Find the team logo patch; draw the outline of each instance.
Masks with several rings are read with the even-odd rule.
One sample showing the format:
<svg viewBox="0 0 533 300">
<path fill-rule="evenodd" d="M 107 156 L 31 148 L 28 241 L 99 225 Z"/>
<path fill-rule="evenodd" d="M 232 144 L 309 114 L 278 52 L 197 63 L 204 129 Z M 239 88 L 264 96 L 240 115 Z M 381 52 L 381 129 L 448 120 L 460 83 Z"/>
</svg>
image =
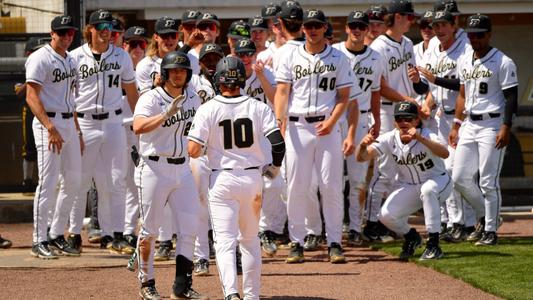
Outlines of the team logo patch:
<svg viewBox="0 0 533 300">
<path fill-rule="evenodd" d="M 61 23 L 62 25 L 66 24 L 69 24 L 71 21 L 71 17 L 67 16 L 63 17 L 61 19 Z"/>
<path fill-rule="evenodd" d="M 312 18 L 318 15 L 318 11 L 314 10 L 310 10 L 308 13 L 308 18 Z"/>
<path fill-rule="evenodd" d="M 438 19 L 444 16 L 445 12 L 443 11 L 438 11 L 437 13 L 436 11 L 435 18 L 436 19 Z M 427 17 L 430 17 L 430 12 L 427 12 L 426 15 L 429 13 L 429 16 Z"/>
<path fill-rule="evenodd" d="M 401 103 L 399 107 L 399 111 L 403 111 L 408 110 L 409 106 L 409 104 L 405 103 Z"/>
<path fill-rule="evenodd" d="M 470 20 L 469 27 L 477 27 L 480 23 L 480 19 L 477 18 L 473 18 Z"/>
<path fill-rule="evenodd" d="M 259 25 L 263 23 L 263 20 L 258 18 L 257 19 L 253 19 L 253 21 L 251 25 L 254 26 L 255 26 Z"/>
<path fill-rule="evenodd" d="M 167 19 L 165 22 L 165 27 L 171 27 L 175 25 L 175 21 L 172 19 Z"/>
<path fill-rule="evenodd" d="M 214 44 L 210 44 L 206 46 L 205 50 L 206 52 L 215 50 L 216 49 L 216 45 Z"/>
<path fill-rule="evenodd" d="M 267 15 L 270 15 L 276 12 L 276 7 L 268 7 L 265 12 Z"/>
<path fill-rule="evenodd" d="M 239 47 L 246 47 L 250 45 L 251 43 L 251 41 L 249 40 L 240 40 L 239 43 Z"/>
<path fill-rule="evenodd" d="M 354 12 L 354 18 L 362 18 L 363 16 L 363 12 L 359 11 L 355 11 L 357 12 Z"/>
<path fill-rule="evenodd" d="M 188 14 L 188 18 L 196 18 L 197 14 L 197 11 L 190 11 Z"/>
<path fill-rule="evenodd" d="M 215 17 L 210 13 L 205 13 L 202 17 L 202 19 L 212 19 Z"/>
<path fill-rule="evenodd" d="M 424 18 L 431 18 L 432 16 L 432 12 L 431 11 L 427 11 L 424 15 Z"/>
<path fill-rule="evenodd" d="M 175 60 L 174 58 L 174 63 L 177 64 L 181 64 L 185 62 L 186 62 L 186 58 L 182 56 L 176 56 Z"/>
<path fill-rule="evenodd" d="M 143 28 L 137 27 L 139 28 L 135 28 L 134 35 L 143 35 L 145 31 Z"/>
<path fill-rule="evenodd" d="M 99 19 L 106 19 L 110 17 L 110 13 L 107 11 L 103 11 L 99 13 Z"/>
</svg>

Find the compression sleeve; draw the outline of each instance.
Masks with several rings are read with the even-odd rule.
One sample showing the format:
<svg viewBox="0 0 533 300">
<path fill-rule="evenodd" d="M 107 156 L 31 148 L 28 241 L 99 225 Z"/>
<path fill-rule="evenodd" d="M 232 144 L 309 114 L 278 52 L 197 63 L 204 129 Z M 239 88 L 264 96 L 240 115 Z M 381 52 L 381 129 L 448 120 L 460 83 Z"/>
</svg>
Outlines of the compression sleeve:
<svg viewBox="0 0 533 300">
<path fill-rule="evenodd" d="M 506 100 L 505 103 L 505 109 L 503 123 L 511 128 L 512 124 L 512 118 L 515 113 L 516 113 L 517 109 L 517 104 L 518 86 L 514 86 L 507 89 L 503 89 L 503 93 Z"/>
<path fill-rule="evenodd" d="M 270 142 L 272 146 L 272 151 L 273 165 L 277 167 L 280 167 L 282 163 L 284 157 L 285 151 L 285 145 L 284 140 L 281 134 L 280 130 L 276 130 L 267 136 L 267 137 Z"/>
<path fill-rule="evenodd" d="M 459 91 L 460 89 L 460 80 L 457 78 L 454 79 L 452 78 L 435 77 L 435 81 L 434 84 L 450 90 Z"/>
</svg>

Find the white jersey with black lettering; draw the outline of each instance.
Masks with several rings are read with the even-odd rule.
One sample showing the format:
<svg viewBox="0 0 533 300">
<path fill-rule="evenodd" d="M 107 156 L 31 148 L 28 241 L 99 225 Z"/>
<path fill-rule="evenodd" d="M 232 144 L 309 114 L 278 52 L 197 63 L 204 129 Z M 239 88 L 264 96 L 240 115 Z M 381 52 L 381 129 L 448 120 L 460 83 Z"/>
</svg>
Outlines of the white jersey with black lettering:
<svg viewBox="0 0 533 300">
<path fill-rule="evenodd" d="M 78 78 L 77 83 L 76 108 L 77 112 L 86 113 L 103 113 L 120 109 L 122 106 L 122 83 L 135 83 L 135 73 L 131 58 L 128 53 L 122 49 L 110 44 L 108 48 L 101 56 L 99 61 L 96 60 L 88 44 L 84 44 L 71 52 L 76 65 Z"/>
<path fill-rule="evenodd" d="M 399 43 L 388 36 L 384 34 L 374 40 L 370 46 L 374 50 L 380 54 L 382 58 L 383 69 L 384 69 L 383 75 L 389 86 L 401 94 L 412 97 L 416 97 L 417 95 L 414 90 L 412 81 L 408 78 L 408 65 L 415 66 L 415 59 L 412 41 L 404 35 Z M 385 101 L 389 100 L 383 99 Z"/>
<path fill-rule="evenodd" d="M 160 129 L 139 135 L 140 154 L 144 157 L 151 156 L 158 156 L 174 158 L 181 157 L 186 157 L 188 160 L 186 137 L 191 127 L 193 118 L 202 101 L 191 87 L 184 90 L 185 99 L 179 104 L 183 107 L 178 113 L 168 119 L 162 124 Z M 163 113 L 168 105 L 172 102 L 173 98 L 162 87 L 158 87 L 144 94 L 140 97 L 135 109 L 134 118 L 138 116 L 151 117 Z"/>
<path fill-rule="evenodd" d="M 198 109 L 188 136 L 189 139 L 207 147 L 208 166 L 212 169 L 229 169 L 242 170 L 248 168 L 259 167 L 266 164 L 266 157 L 261 142 L 262 136 L 268 136 L 278 129 L 273 112 L 267 105 L 248 96 L 229 98 L 217 95 Z"/>
<path fill-rule="evenodd" d="M 195 49 L 191 49 L 187 54 L 188 57 L 190 61 L 192 72 L 193 70 L 193 74 L 200 74 L 199 55 L 199 54 Z"/>
<path fill-rule="evenodd" d="M 462 41 L 467 44 L 470 44 L 470 42 L 467 36 L 467 34 L 462 28 L 458 28 L 455 33 L 455 39 L 458 40 Z M 440 45 L 440 41 L 437 36 L 434 36 L 430 41 L 428 45 L 428 47 L 426 51 L 429 50 L 434 50 L 435 46 L 436 47 L 438 48 Z"/>
<path fill-rule="evenodd" d="M 377 52 L 366 46 L 363 52 L 359 54 L 355 54 L 347 49 L 343 41 L 332 46 L 345 54 L 350 62 L 350 65 L 356 82 L 361 90 L 361 94 L 357 97 L 359 109 L 362 111 L 368 111 L 370 107 L 371 96 L 372 92 L 379 91 L 381 87 L 381 77 L 383 74 L 383 68 L 381 62 L 381 56 Z"/>
<path fill-rule="evenodd" d="M 392 157 L 391 163 L 396 164 L 397 176 L 397 181 L 402 184 L 422 184 L 429 179 L 446 174 L 445 164 L 443 159 L 433 154 L 430 149 L 417 140 L 413 140 L 406 145 L 401 142 L 398 129 L 395 129 L 379 136 L 375 142 L 369 146 L 378 151 L 379 155 Z M 426 128 L 416 129 L 420 131 L 420 135 L 426 138 L 440 143 L 446 145 L 438 137 L 438 136 Z"/>
<path fill-rule="evenodd" d="M 53 50 L 51 46 L 48 44 L 31 54 L 28 58 L 25 64 L 26 74 L 26 82 L 35 83 L 42 87 L 39 96 L 46 112 L 73 112 L 75 108 L 73 88 L 76 81 L 76 66 L 72 56 L 68 52 L 64 58 Z"/>
<path fill-rule="evenodd" d="M 264 63 L 270 62 L 264 66 L 268 69 L 273 72 L 273 55 L 278 49 L 278 48 L 274 42 L 273 42 L 268 45 L 266 49 L 258 53 L 256 59 L 257 61 L 261 61 Z"/>
<path fill-rule="evenodd" d="M 515 63 L 501 51 L 493 47 L 482 59 L 474 59 L 474 51 L 471 49 L 460 58 L 458 63 L 460 83 L 464 85 L 465 91 L 465 110 L 467 114 L 503 113 L 505 106 L 505 98 L 502 90 L 504 90 L 518 85 L 517 71 Z"/>
<path fill-rule="evenodd" d="M 160 73 L 160 67 L 162 59 L 156 55 L 152 56 L 146 56 L 137 64 L 136 69 L 136 77 L 139 93 L 142 94 L 154 88 L 154 80 L 156 75 Z"/>
<path fill-rule="evenodd" d="M 189 83 L 189 84 L 196 92 L 200 98 L 202 104 L 208 101 L 213 98 L 216 94 L 214 89 L 212 85 L 208 79 L 203 75 L 197 75 L 193 74 Z"/>
<path fill-rule="evenodd" d="M 294 116 L 302 116 L 329 115 L 333 110 L 336 104 L 337 98 L 337 89 L 354 86 L 354 78 L 347 57 L 340 51 L 328 45 L 322 52 L 314 55 L 308 53 L 303 44 L 292 52 L 284 55 L 276 72 L 276 81 L 288 83 L 292 84 L 292 95 L 289 100 L 288 107 L 288 114 Z"/>
<path fill-rule="evenodd" d="M 268 100 L 265 93 L 263 88 L 261 82 L 253 70 L 251 76 L 247 78 L 245 86 L 244 91 L 247 95 L 257 99 L 268 105 L 273 108 L 272 103 L 273 99 Z M 270 70 L 265 68 L 264 70 L 264 74 L 270 84 L 275 87 L 276 85 L 275 77 Z"/>
<path fill-rule="evenodd" d="M 278 48 L 273 52 L 272 57 L 272 65 L 273 73 L 276 74 L 278 68 L 283 58 L 291 53 L 306 42 L 302 39 L 298 39 L 296 40 L 291 40 L 287 41 L 284 45 Z"/>
</svg>

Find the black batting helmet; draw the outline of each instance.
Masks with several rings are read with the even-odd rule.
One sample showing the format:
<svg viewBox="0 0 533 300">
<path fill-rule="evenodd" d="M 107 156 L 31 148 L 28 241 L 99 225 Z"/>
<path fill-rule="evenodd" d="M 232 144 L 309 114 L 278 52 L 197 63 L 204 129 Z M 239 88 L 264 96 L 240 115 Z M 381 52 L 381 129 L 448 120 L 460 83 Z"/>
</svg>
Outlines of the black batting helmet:
<svg viewBox="0 0 533 300">
<path fill-rule="evenodd" d="M 237 86 L 241 88 L 245 88 L 246 78 L 246 72 L 245 67 L 243 63 L 239 58 L 235 57 L 225 57 L 219 61 L 216 67 L 216 70 L 214 78 L 215 85 L 217 86 L 221 84 L 225 85 L 229 87 Z"/>
<path fill-rule="evenodd" d="M 161 62 L 161 68 L 160 72 L 162 80 L 168 80 L 168 70 L 173 69 L 182 68 L 187 70 L 187 74 L 186 83 L 188 83 L 192 76 L 192 70 L 190 61 L 188 57 L 185 53 L 177 51 L 173 51 L 166 54 L 163 58 Z"/>
</svg>

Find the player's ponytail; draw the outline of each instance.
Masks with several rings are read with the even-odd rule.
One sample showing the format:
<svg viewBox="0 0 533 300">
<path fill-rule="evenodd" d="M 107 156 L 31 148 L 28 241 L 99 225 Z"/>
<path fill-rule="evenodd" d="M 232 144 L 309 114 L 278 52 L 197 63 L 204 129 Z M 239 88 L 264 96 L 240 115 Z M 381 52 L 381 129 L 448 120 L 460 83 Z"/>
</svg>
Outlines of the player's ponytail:
<svg viewBox="0 0 533 300">
<path fill-rule="evenodd" d="M 146 56 L 151 57 L 158 55 L 158 45 L 157 41 L 153 38 L 152 38 L 147 48 L 146 52 Z"/>
<path fill-rule="evenodd" d="M 92 43 L 92 35 L 90 29 L 91 27 L 92 29 L 92 25 L 88 25 L 84 28 L 83 33 L 83 37 L 86 43 L 88 43 L 90 46 Z"/>
</svg>

